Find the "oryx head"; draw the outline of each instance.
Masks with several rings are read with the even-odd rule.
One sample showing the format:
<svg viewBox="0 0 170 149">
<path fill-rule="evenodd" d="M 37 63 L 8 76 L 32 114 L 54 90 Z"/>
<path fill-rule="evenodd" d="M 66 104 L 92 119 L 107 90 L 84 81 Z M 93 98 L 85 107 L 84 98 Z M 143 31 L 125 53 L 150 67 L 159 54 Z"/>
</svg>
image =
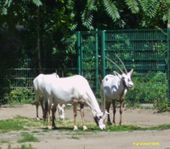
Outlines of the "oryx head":
<svg viewBox="0 0 170 149">
<path fill-rule="evenodd" d="M 104 123 L 105 120 L 108 113 L 109 112 L 104 111 L 106 112 L 102 113 L 104 112 L 98 113 L 94 116 L 95 123 L 96 121 L 97 127 L 98 125 L 101 130 L 102 130 L 106 128 L 105 124 Z"/>
<path fill-rule="evenodd" d="M 117 54 L 116 56 L 122 65 L 124 69 L 124 71 L 113 61 L 111 59 L 107 57 L 106 58 L 118 68 L 122 74 L 120 74 L 115 71 L 114 70 L 114 74 L 118 75 L 120 77 L 121 75 L 121 78 L 125 87 L 128 89 L 130 89 L 134 87 L 134 84 L 131 78 L 133 71 L 133 69 L 132 69 L 128 72 L 123 62 Z"/>
<path fill-rule="evenodd" d="M 127 89 L 130 89 L 134 87 L 134 84 L 131 78 L 133 71 L 133 69 L 130 70 L 130 71 L 122 74 L 123 83 Z"/>
</svg>

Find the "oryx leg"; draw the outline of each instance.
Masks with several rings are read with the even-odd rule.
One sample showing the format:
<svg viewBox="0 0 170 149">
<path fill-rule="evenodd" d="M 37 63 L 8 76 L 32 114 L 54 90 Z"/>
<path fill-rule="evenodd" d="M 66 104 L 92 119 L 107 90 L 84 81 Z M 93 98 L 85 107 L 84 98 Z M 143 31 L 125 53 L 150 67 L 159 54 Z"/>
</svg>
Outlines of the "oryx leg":
<svg viewBox="0 0 170 149">
<path fill-rule="evenodd" d="M 120 112 L 119 110 L 120 114 L 120 120 L 119 125 L 123 124 L 122 123 L 122 118 L 123 108 L 123 104 L 124 104 L 123 100 L 120 100 Z"/>
<path fill-rule="evenodd" d="M 39 116 L 39 112 L 38 111 L 40 99 L 37 93 L 35 95 L 35 101 L 32 103 L 35 104 L 36 108 L 36 119 L 39 120 L 40 120 Z"/>
<path fill-rule="evenodd" d="M 80 112 L 81 118 L 83 129 L 83 130 L 87 130 L 87 128 L 84 124 L 84 103 L 80 103 Z"/>
<path fill-rule="evenodd" d="M 51 114 L 50 116 L 53 106 L 51 102 L 50 103 L 51 100 L 49 98 L 48 103 L 47 113 L 48 121 L 48 129 L 52 129 L 51 118 Z"/>
<path fill-rule="evenodd" d="M 116 124 L 115 118 L 116 110 L 116 100 L 114 100 L 112 101 L 113 111 L 113 124 Z"/>
<path fill-rule="evenodd" d="M 42 112 L 42 116 L 45 121 L 45 106 L 44 102 L 45 102 L 43 98 L 44 97 L 40 97 L 40 101 L 39 101 L 41 106 Z"/>
<path fill-rule="evenodd" d="M 47 118 L 47 114 L 48 110 L 49 107 L 48 106 L 48 101 L 44 98 L 41 104 L 42 107 L 43 117 L 44 122 Z"/>
<path fill-rule="evenodd" d="M 73 130 L 78 130 L 77 123 L 76 124 L 77 111 L 77 100 L 75 100 L 77 99 L 73 100 L 73 107 L 74 121 L 74 126 Z"/>
<path fill-rule="evenodd" d="M 109 114 L 109 111 L 111 103 L 110 101 L 106 101 L 106 109 Z M 107 120 L 107 124 L 110 125 L 112 124 L 110 118 L 110 114 L 106 115 L 108 116 Z"/>
<path fill-rule="evenodd" d="M 40 120 L 38 110 L 39 106 L 39 102 L 36 101 L 35 105 L 36 107 L 36 119 L 39 120 Z"/>
<path fill-rule="evenodd" d="M 56 105 L 54 104 L 53 103 L 51 108 L 52 112 L 52 128 L 56 128 L 55 123 L 55 117 L 56 109 Z"/>
</svg>

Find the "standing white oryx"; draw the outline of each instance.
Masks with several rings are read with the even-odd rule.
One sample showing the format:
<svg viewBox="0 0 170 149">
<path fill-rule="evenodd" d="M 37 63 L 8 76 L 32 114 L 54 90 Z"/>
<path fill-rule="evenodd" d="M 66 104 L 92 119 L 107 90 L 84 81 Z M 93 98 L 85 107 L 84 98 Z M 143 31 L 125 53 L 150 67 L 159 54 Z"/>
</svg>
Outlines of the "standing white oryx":
<svg viewBox="0 0 170 149">
<path fill-rule="evenodd" d="M 100 109 L 99 105 L 93 92 L 91 89 L 89 84 L 87 80 L 82 76 L 78 75 L 68 77 L 55 79 L 50 81 L 48 85 L 46 85 L 46 95 L 49 101 L 49 106 L 51 103 L 52 111 L 52 127 L 55 127 L 54 116 L 54 112 L 55 114 L 57 104 L 65 104 L 69 103 L 73 104 L 74 120 L 74 130 L 78 129 L 77 128 L 76 122 L 77 110 L 77 104 L 80 103 L 80 107 L 82 110 L 85 102 L 91 109 L 96 123 L 99 127 L 100 129 L 104 129 L 105 127 L 104 123 L 103 122 L 105 116 Z M 86 128 L 86 125 L 85 127 L 83 123 L 83 128 L 87 129 Z M 82 117 L 83 119 L 83 115 L 81 115 Z M 50 115 L 50 110 L 49 113 Z"/>
<path fill-rule="evenodd" d="M 48 80 L 59 78 L 59 76 L 55 73 L 51 73 L 53 74 L 40 74 L 33 80 L 33 84 L 35 92 L 35 100 L 34 104 L 36 105 L 36 118 L 39 119 L 38 108 L 40 103 L 42 109 L 43 117 L 44 121 L 46 119 L 46 115 L 48 106 L 48 101 L 45 97 L 44 92 L 45 94 L 46 85 Z M 64 119 L 65 115 L 64 117 L 64 106 L 62 105 L 63 106 L 58 105 L 57 107 L 59 115 L 60 120 L 61 119 Z"/>
<path fill-rule="evenodd" d="M 133 88 L 134 84 L 131 78 L 133 71 L 133 69 L 128 72 L 124 64 L 118 56 L 118 58 L 119 60 L 124 67 L 125 71 L 124 73 L 121 68 L 114 62 L 111 59 L 107 58 L 107 59 L 118 67 L 122 74 L 120 74 L 116 72 L 113 73 L 115 74 L 110 74 L 106 75 L 102 81 L 101 88 L 101 94 L 104 99 L 107 112 L 109 112 L 110 106 L 112 103 L 113 107 L 113 121 L 112 121 L 115 125 L 115 121 L 116 105 L 116 99 L 120 104 L 120 119 L 119 123 L 121 126 L 122 120 L 122 114 L 123 110 L 124 98 L 126 94 L 128 89 Z M 108 124 L 111 124 L 110 115 L 108 115 Z"/>
</svg>

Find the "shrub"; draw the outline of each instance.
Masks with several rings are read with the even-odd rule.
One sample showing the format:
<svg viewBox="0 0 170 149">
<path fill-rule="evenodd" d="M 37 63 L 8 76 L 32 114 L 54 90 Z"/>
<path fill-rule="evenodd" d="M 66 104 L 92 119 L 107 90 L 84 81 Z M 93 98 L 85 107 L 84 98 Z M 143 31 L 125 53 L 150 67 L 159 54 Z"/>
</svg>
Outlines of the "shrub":
<svg viewBox="0 0 170 149">
<path fill-rule="evenodd" d="M 169 111 L 168 102 L 167 98 L 163 100 L 161 99 L 157 99 L 154 101 L 154 105 L 153 103 L 155 110 L 156 108 L 158 112 L 162 112 Z"/>
<path fill-rule="evenodd" d="M 135 86 L 134 90 L 132 90 L 127 93 L 126 100 L 129 103 L 133 105 L 136 103 L 155 103 L 155 105 L 156 107 L 161 104 L 165 104 L 167 100 L 168 85 L 168 81 L 165 73 L 159 72 L 155 73 L 150 73 L 143 75 L 135 74 L 133 78 L 132 78 L 135 85 Z"/>
<path fill-rule="evenodd" d="M 33 94 L 31 90 L 31 89 L 26 88 L 22 87 L 23 88 L 14 88 L 13 91 L 12 89 L 8 95 L 8 102 L 11 103 L 29 103 L 31 102 L 33 98 Z"/>
</svg>

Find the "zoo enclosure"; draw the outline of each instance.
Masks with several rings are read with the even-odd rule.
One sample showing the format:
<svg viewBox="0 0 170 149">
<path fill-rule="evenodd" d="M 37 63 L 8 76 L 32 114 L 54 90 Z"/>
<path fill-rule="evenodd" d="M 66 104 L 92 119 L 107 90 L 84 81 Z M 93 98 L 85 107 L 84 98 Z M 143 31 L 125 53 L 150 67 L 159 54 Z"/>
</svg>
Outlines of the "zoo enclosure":
<svg viewBox="0 0 170 149">
<path fill-rule="evenodd" d="M 124 63 L 127 69 L 130 70 L 132 67 L 135 71 L 139 76 L 139 74 L 144 77 L 144 75 L 150 72 L 162 72 L 167 74 L 168 82 L 168 91 L 167 95 L 170 102 L 170 59 L 169 55 L 170 51 L 170 33 L 169 29 L 162 30 L 150 29 L 144 30 L 146 29 L 139 30 L 135 30 L 127 30 L 97 31 L 99 30 L 94 31 L 90 31 L 86 32 L 86 31 L 77 32 L 77 37 L 78 59 L 78 72 L 87 78 L 90 82 L 95 92 L 99 93 L 100 84 L 100 80 L 107 74 L 113 72 L 113 70 L 117 70 L 115 66 L 108 61 L 107 58 L 108 57 L 120 65 L 120 63 L 115 55 L 118 55 Z"/>
<path fill-rule="evenodd" d="M 71 68 L 66 71 L 74 74 L 79 73 L 86 77 L 90 82 L 90 84 L 97 95 L 99 95 L 100 82 L 103 77 L 107 74 L 112 72 L 113 70 L 117 70 L 115 66 L 108 61 L 106 57 L 108 57 L 113 60 L 120 65 L 120 63 L 115 56 L 116 53 L 122 59 L 126 66 L 129 71 L 132 67 L 135 71 L 135 75 L 141 75 L 142 77 L 149 72 L 158 72 L 160 71 L 167 75 L 168 81 L 167 80 L 168 88 L 168 97 L 170 101 L 170 98 L 170 62 L 169 54 L 170 46 L 170 33 L 169 29 L 167 30 L 123 30 L 105 31 L 101 31 L 77 32 L 77 46 L 76 44 L 78 55 L 78 68 Z M 27 68 L 17 68 L 9 70 L 11 75 L 13 76 L 11 80 L 12 88 L 21 87 L 32 88 L 32 80 L 36 75 L 37 69 L 29 67 Z M 49 68 L 45 68 L 47 73 L 54 72 L 56 68 L 51 69 Z"/>
</svg>

